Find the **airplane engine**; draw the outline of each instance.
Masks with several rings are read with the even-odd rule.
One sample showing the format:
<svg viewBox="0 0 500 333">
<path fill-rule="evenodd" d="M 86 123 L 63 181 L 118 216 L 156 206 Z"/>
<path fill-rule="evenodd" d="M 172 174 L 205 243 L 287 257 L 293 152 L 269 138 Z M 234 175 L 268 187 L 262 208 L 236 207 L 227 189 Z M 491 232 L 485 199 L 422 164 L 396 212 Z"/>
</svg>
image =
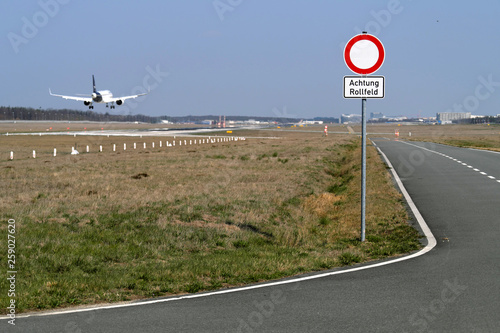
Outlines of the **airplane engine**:
<svg viewBox="0 0 500 333">
<path fill-rule="evenodd" d="M 123 101 L 121 100 L 117 100 L 116 103 L 118 105 L 122 105 L 123 103 Z"/>
<path fill-rule="evenodd" d="M 90 102 L 88 101 L 84 101 L 84 105 L 87 106 L 91 105 L 90 104 Z"/>
</svg>

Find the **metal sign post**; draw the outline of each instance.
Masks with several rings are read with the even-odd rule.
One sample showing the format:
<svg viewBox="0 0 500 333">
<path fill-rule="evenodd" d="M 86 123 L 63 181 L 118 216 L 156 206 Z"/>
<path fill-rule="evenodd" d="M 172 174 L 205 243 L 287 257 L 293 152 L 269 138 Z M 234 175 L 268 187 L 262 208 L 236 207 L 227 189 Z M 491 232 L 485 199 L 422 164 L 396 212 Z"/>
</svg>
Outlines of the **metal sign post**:
<svg viewBox="0 0 500 333">
<path fill-rule="evenodd" d="M 384 76 L 372 77 L 365 76 L 371 74 L 378 70 L 383 64 L 385 57 L 385 51 L 383 45 L 376 37 L 363 32 L 364 33 L 351 38 L 344 49 L 344 59 L 346 64 L 351 71 L 362 76 L 344 76 L 344 98 L 362 98 L 362 147 L 361 188 L 361 242 L 365 241 L 366 216 L 366 102 L 367 98 L 384 98 L 385 94 L 385 80 Z"/>
<path fill-rule="evenodd" d="M 366 199 L 366 98 L 363 98 L 362 101 L 362 165 L 361 172 L 362 176 L 361 183 L 361 242 L 365 241 L 365 229 Z"/>
</svg>

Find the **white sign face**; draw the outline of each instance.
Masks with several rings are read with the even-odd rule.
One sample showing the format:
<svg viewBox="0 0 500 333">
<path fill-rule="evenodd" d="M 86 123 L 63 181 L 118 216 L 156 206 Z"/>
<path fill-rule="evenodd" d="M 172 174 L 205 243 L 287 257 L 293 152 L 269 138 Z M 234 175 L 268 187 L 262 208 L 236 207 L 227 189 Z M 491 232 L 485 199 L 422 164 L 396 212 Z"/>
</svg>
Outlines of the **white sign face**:
<svg viewBox="0 0 500 333">
<path fill-rule="evenodd" d="M 365 33 L 355 36 L 349 40 L 344 49 L 344 60 L 348 68 L 357 74 L 364 75 L 374 74 L 382 65 L 385 58 L 385 52 L 384 47 L 380 40 L 374 36 Z"/>
<path fill-rule="evenodd" d="M 385 76 L 371 76 L 367 77 L 359 76 L 344 76 L 344 98 L 384 98 L 385 92 Z"/>
<path fill-rule="evenodd" d="M 379 51 L 376 45 L 372 41 L 366 40 L 361 40 L 355 43 L 354 43 L 349 53 L 350 58 L 353 64 L 357 67 L 363 69 L 367 69 L 373 67 L 377 62 L 379 58 Z"/>
</svg>

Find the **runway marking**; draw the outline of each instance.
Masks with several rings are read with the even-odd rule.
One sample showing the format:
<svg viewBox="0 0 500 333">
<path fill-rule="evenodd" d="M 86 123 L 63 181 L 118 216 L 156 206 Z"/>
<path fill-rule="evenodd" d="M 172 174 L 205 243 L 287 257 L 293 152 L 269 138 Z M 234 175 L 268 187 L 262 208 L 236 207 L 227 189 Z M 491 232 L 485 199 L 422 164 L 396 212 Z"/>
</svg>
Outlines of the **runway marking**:
<svg viewBox="0 0 500 333">
<path fill-rule="evenodd" d="M 475 168 L 474 167 L 452 157 L 436 151 L 407 142 L 403 141 L 398 141 L 400 142 L 420 149 L 428 151 L 435 154 L 443 156 L 469 168 L 474 169 L 472 170 L 478 172 L 482 175 L 486 176 L 491 179 L 496 180 L 496 178 L 492 176 L 488 176 L 487 172 L 483 172 L 479 169 Z M 470 150 L 483 151 L 494 153 L 500 153 L 500 152 L 497 152 L 485 150 L 481 150 L 469 148 Z M 496 181 L 500 183 L 500 179 Z"/>
<path fill-rule="evenodd" d="M 433 234 L 408 193 L 397 173 L 385 154 L 377 147 L 378 152 L 382 155 L 390 169 L 400 190 L 408 204 L 428 241 L 428 243 L 424 248 L 417 252 L 407 256 L 399 257 L 394 259 L 348 269 L 338 270 L 330 272 L 316 274 L 303 277 L 287 279 L 255 285 L 198 294 L 193 294 L 163 299 L 159 299 L 141 302 L 102 306 L 89 308 L 60 311 L 22 315 L 16 316 L 16 318 L 24 318 L 87 312 L 100 310 L 121 308 L 170 302 L 212 296 L 257 289 L 300 282 L 310 280 L 364 270 L 384 266 L 395 263 L 412 259 L 425 254 L 430 251 L 436 246 L 437 242 Z M 1 317 L 0 319 L 7 319 L 10 317 Z"/>
</svg>

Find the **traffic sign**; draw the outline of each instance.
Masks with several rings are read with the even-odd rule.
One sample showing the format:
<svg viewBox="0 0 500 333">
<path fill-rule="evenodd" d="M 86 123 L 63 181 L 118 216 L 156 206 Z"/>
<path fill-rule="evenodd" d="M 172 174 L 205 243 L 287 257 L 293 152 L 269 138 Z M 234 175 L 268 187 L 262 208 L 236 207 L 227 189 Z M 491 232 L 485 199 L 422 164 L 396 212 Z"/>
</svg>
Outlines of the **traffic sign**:
<svg viewBox="0 0 500 333">
<path fill-rule="evenodd" d="M 385 58 L 385 52 L 383 44 L 375 36 L 364 33 L 364 34 L 357 35 L 350 39 L 346 45 L 344 51 L 344 59 L 348 68 L 356 74 L 365 75 L 371 74 L 377 71 L 382 65 Z"/>
<path fill-rule="evenodd" d="M 360 76 L 344 76 L 344 98 L 384 98 L 385 94 L 385 76 L 370 76 L 366 77 Z"/>
<path fill-rule="evenodd" d="M 361 184 L 361 242 L 365 241 L 366 218 L 365 220 L 366 210 L 366 98 L 384 98 L 385 90 L 384 81 L 384 77 L 366 76 L 377 71 L 383 64 L 385 57 L 385 51 L 381 42 L 374 36 L 363 32 L 362 34 L 355 36 L 349 40 L 344 49 L 344 60 L 348 68 L 355 73 L 363 76 L 344 76 L 344 98 L 362 98 L 362 149 Z"/>
</svg>

